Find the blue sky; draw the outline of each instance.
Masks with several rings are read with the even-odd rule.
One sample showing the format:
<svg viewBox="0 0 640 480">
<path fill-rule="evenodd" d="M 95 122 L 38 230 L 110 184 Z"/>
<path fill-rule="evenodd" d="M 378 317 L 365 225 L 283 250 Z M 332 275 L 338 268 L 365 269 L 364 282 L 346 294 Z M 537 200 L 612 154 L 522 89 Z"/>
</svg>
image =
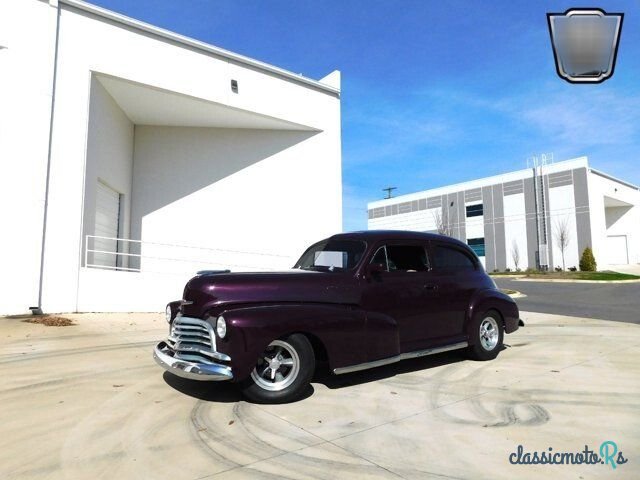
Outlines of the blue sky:
<svg viewBox="0 0 640 480">
<path fill-rule="evenodd" d="M 318 79 L 335 69 L 342 70 L 342 126 L 344 230 L 366 229 L 366 203 L 383 197 L 382 187 L 395 186 L 398 195 L 524 168 L 528 156 L 552 151 L 557 161 L 587 154 L 593 167 L 640 185 L 640 1 L 589 4 L 535 1 L 481 2 L 476 1 L 280 0 L 96 0 L 92 2 L 140 20 Z M 571 85 L 556 76 L 545 13 L 595 5 L 609 12 L 625 12 L 615 76 L 601 85 Z"/>
</svg>

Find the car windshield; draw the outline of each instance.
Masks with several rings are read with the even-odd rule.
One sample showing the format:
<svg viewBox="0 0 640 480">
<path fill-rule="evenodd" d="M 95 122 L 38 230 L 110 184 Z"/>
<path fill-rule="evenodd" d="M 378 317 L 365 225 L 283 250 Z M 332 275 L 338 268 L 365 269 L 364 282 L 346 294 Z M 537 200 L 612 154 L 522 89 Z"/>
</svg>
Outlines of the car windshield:
<svg viewBox="0 0 640 480">
<path fill-rule="evenodd" d="M 303 254 L 294 267 L 299 269 L 325 271 L 344 271 L 352 269 L 358 264 L 364 254 L 366 247 L 365 242 L 354 240 L 325 240 L 312 246 Z"/>
</svg>

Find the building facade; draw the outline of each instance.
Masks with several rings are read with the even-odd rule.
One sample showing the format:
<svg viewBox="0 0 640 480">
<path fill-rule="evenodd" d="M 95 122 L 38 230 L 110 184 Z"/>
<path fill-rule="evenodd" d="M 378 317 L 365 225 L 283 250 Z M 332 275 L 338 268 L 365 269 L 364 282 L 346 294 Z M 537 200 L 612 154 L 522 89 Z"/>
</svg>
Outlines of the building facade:
<svg viewBox="0 0 640 480">
<path fill-rule="evenodd" d="M 578 267 L 581 254 L 586 247 L 592 247 L 599 266 L 640 263 L 640 191 L 638 187 L 591 168 L 586 157 L 537 166 L 532 168 L 369 203 L 368 208 L 368 229 L 400 229 L 444 233 L 466 242 L 478 255 L 488 271 L 496 270 L 538 268 L 545 269 Z"/>
<path fill-rule="evenodd" d="M 306 246 L 341 229 L 340 73 L 335 71 L 318 81 L 170 32 L 77 0 L 7 0 L 0 3 L 0 207 L 2 215 L 0 297 L 0 314 L 28 312 L 31 306 L 49 312 L 98 311 L 161 311 L 167 301 L 180 298 L 185 281 L 200 269 L 262 270 L 290 267 Z"/>
</svg>

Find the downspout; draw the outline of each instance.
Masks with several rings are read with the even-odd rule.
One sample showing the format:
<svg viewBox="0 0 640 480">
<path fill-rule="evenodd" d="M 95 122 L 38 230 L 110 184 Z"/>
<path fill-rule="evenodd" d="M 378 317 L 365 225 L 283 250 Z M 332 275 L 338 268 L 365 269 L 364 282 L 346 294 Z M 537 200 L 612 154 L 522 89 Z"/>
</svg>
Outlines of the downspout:
<svg viewBox="0 0 640 480">
<path fill-rule="evenodd" d="M 48 206 L 50 179 L 52 148 L 53 126 L 56 91 L 58 52 L 60 21 L 60 7 L 57 0 L 50 0 L 48 4 L 56 10 L 55 42 L 54 47 L 53 70 L 51 92 L 50 115 L 48 138 L 47 165 L 46 170 L 45 190 L 41 247 L 39 280 L 38 293 L 38 302 L 36 307 L 29 307 L 33 314 L 38 315 L 43 315 L 42 304 L 43 286 L 45 251 L 48 210 Z"/>
</svg>

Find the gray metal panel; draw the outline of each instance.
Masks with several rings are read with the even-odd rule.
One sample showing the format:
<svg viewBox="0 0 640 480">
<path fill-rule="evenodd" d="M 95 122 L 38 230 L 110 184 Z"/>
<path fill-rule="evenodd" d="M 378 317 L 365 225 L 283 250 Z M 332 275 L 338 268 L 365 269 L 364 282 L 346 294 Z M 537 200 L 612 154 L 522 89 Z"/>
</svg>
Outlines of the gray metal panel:
<svg viewBox="0 0 640 480">
<path fill-rule="evenodd" d="M 419 209 L 419 204 L 418 200 L 413 200 L 411 203 L 411 211 L 414 212 L 418 211 Z"/>
<path fill-rule="evenodd" d="M 459 221 L 458 208 L 456 204 L 457 200 L 457 193 L 452 193 L 447 195 L 447 208 L 449 212 L 449 217 L 452 228 L 452 236 L 455 238 L 460 238 L 459 234 L 460 230 L 459 225 Z"/>
<path fill-rule="evenodd" d="M 576 222 L 578 250 L 579 259 L 585 248 L 592 246 L 590 223 L 590 219 L 587 172 L 586 168 L 573 169 L 574 189 L 574 198 L 576 213 Z"/>
<path fill-rule="evenodd" d="M 411 202 L 404 202 L 399 204 L 399 212 L 400 214 L 407 213 L 411 212 Z"/>
<path fill-rule="evenodd" d="M 484 216 L 485 257 L 485 267 L 488 272 L 492 272 L 496 267 L 494 251 L 495 242 L 494 233 L 493 202 L 491 186 L 482 187 L 482 192 Z"/>
<path fill-rule="evenodd" d="M 420 199 L 419 202 L 419 210 L 425 210 L 427 207 L 427 203 L 426 199 Z"/>
<path fill-rule="evenodd" d="M 572 185 L 572 170 L 566 171 L 553 173 L 548 175 L 549 184 L 549 188 L 551 188 L 568 185 Z"/>
<path fill-rule="evenodd" d="M 441 207 L 442 205 L 441 197 L 429 197 L 431 198 L 427 198 L 427 208 L 434 208 Z"/>
<path fill-rule="evenodd" d="M 482 192 L 481 188 L 474 188 L 476 189 L 471 189 L 464 192 L 465 198 L 465 202 L 478 201 L 482 199 Z"/>
<path fill-rule="evenodd" d="M 502 271 L 507 268 L 506 255 L 506 239 L 504 221 L 504 213 L 503 190 L 501 183 L 493 186 L 493 204 L 494 226 L 494 235 L 496 258 L 496 268 Z"/>
<path fill-rule="evenodd" d="M 538 248 L 536 221 L 535 212 L 535 195 L 533 178 L 528 178 L 524 180 L 524 193 L 525 205 L 526 227 L 527 249 L 527 258 L 529 268 L 537 268 L 536 255 Z"/>
<path fill-rule="evenodd" d="M 368 218 L 370 219 L 374 218 L 374 211 L 375 210 L 371 209 L 369 210 L 368 211 Z"/>
<path fill-rule="evenodd" d="M 504 196 L 515 194 L 523 193 L 523 180 L 515 180 L 517 181 L 507 182 L 503 184 L 503 192 Z"/>
<path fill-rule="evenodd" d="M 448 208 L 447 200 L 447 196 L 445 195 L 440 196 L 442 222 L 444 226 L 449 226 L 449 230 L 451 233 L 450 222 L 451 224 Z"/>
<path fill-rule="evenodd" d="M 393 215 L 397 215 L 398 213 L 399 207 L 398 209 L 398 204 L 393 204 L 391 207 L 391 214 Z"/>
<path fill-rule="evenodd" d="M 392 207 L 391 205 L 387 205 L 386 207 L 385 205 L 385 216 L 388 216 L 392 215 Z"/>
<path fill-rule="evenodd" d="M 462 192 L 458 192 L 457 197 L 458 216 L 459 222 L 459 237 L 458 237 L 461 241 L 466 242 L 466 219 L 465 196 L 465 192 L 460 191 Z"/>
<path fill-rule="evenodd" d="M 551 220 L 550 211 L 552 207 L 549 201 L 549 187 L 548 174 L 543 176 L 544 182 L 543 180 L 545 203 L 545 212 L 544 212 L 546 221 L 548 260 L 549 270 L 553 270 L 555 266 L 553 262 L 553 245 L 554 241 L 553 234 L 553 227 L 551 224 Z"/>
</svg>

